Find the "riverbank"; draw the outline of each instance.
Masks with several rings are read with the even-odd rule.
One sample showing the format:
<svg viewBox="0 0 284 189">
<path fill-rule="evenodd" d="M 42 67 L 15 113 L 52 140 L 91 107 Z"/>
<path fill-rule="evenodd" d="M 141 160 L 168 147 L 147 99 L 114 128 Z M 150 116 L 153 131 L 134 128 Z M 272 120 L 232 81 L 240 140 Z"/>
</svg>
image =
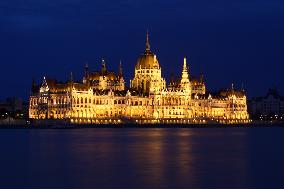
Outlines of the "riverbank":
<svg viewBox="0 0 284 189">
<path fill-rule="evenodd" d="M 83 125 L 79 124 L 80 125 L 74 124 L 68 124 L 48 125 L 44 125 L 22 124 L 13 124 L 15 125 L 8 124 L 4 124 L 0 125 L 0 129 L 74 129 L 95 128 L 138 128 L 136 129 L 143 128 L 252 128 L 261 127 L 265 128 L 270 127 L 283 127 L 284 129 L 284 123 L 252 123 L 248 124 L 88 124 Z"/>
</svg>

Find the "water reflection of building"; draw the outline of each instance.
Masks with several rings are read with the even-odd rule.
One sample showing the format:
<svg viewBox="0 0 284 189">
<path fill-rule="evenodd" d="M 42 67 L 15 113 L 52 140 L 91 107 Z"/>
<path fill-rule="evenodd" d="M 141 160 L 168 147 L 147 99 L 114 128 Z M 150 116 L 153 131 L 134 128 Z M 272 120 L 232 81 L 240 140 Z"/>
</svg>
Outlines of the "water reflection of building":
<svg viewBox="0 0 284 189">
<path fill-rule="evenodd" d="M 122 71 L 121 63 L 117 73 L 108 71 L 105 60 L 102 60 L 102 66 L 100 71 L 92 72 L 89 71 L 88 65 L 85 66 L 85 72 L 82 82 L 73 82 L 72 73 L 68 82 L 62 83 L 44 77 L 43 82 L 39 85 L 33 83 L 31 97 L 30 95 L 29 117 L 33 119 L 66 119 L 76 123 L 118 123 L 124 120 L 124 118 L 133 119 L 140 123 L 177 123 L 205 122 L 209 120 L 217 120 L 220 122 L 233 123 L 248 122 L 248 117 L 245 91 L 237 91 L 233 89 L 224 91 L 217 94 L 211 94 L 207 93 L 203 76 L 198 79 L 193 79 L 190 75 L 186 58 L 184 58 L 180 79 L 172 80 L 167 87 L 165 78 L 162 77 L 162 71 L 157 56 L 150 49 L 149 37 L 147 33 L 146 47 L 145 52 L 139 56 L 134 72 L 134 78 L 131 80 L 129 89 L 126 87 Z"/>
</svg>

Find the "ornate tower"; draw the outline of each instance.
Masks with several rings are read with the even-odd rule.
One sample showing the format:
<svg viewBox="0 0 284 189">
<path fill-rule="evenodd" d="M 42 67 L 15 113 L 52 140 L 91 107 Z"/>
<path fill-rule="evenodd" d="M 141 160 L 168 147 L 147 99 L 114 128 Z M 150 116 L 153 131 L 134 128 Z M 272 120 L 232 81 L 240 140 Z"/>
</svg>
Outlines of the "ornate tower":
<svg viewBox="0 0 284 189">
<path fill-rule="evenodd" d="M 102 61 L 101 70 L 102 74 L 106 74 L 107 71 L 106 67 L 106 63 L 104 59 L 102 59 Z"/>
<path fill-rule="evenodd" d="M 33 78 L 32 83 L 32 85 L 31 89 L 30 94 L 33 95 L 38 93 L 39 86 L 37 84 L 34 78 Z"/>
<path fill-rule="evenodd" d="M 74 81 L 73 78 L 73 73 L 71 70 L 69 78 L 69 89 L 72 93 Z"/>
<path fill-rule="evenodd" d="M 183 92 L 191 93 L 191 88 L 189 79 L 189 75 L 187 67 L 187 62 L 185 57 L 184 60 L 182 73 L 182 76 L 180 84 L 181 90 L 185 91 Z"/>
<path fill-rule="evenodd" d="M 123 77 L 123 73 L 122 64 L 120 60 L 118 71 L 118 75 L 119 77 Z"/>
<path fill-rule="evenodd" d="M 155 54 L 151 52 L 150 48 L 149 35 L 147 31 L 146 40 L 146 46 L 145 51 L 138 59 L 137 63 L 135 67 L 135 74 L 134 78 L 131 82 L 131 87 L 144 93 L 158 93 L 164 89 L 165 89 L 166 83 L 164 78 L 162 78 L 161 72 L 161 68 L 159 64 Z"/>
<path fill-rule="evenodd" d="M 118 76 L 117 81 L 118 79 L 118 85 L 117 90 L 121 91 L 125 89 L 125 83 L 124 79 L 123 74 L 122 64 L 120 60 L 118 71 Z"/>
<path fill-rule="evenodd" d="M 84 68 L 84 72 L 83 83 L 86 84 L 88 80 L 89 71 L 88 64 L 88 63 L 86 63 Z"/>
</svg>

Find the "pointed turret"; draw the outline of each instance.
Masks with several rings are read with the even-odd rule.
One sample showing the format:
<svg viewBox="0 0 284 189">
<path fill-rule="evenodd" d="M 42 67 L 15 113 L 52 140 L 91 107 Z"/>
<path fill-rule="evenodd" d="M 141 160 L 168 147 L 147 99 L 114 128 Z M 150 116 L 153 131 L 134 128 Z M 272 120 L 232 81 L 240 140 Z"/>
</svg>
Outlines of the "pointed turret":
<svg viewBox="0 0 284 189">
<path fill-rule="evenodd" d="M 73 73 L 71 70 L 70 74 L 69 78 L 70 76 L 69 81 L 69 88 L 70 86 L 69 90 L 72 91 L 73 87 L 73 81 L 74 83 L 73 78 Z"/>
<path fill-rule="evenodd" d="M 89 70 L 88 63 L 86 63 L 84 69 L 84 76 L 86 80 L 89 74 Z"/>
<path fill-rule="evenodd" d="M 204 84 L 204 76 L 203 72 L 200 76 L 200 83 L 203 84 Z"/>
<path fill-rule="evenodd" d="M 37 85 L 35 79 L 33 77 L 32 82 L 32 87 L 36 87 Z"/>
<path fill-rule="evenodd" d="M 106 74 L 107 69 L 106 68 L 106 63 L 104 59 L 102 59 L 102 65 L 101 70 L 102 74 Z"/>
<path fill-rule="evenodd" d="M 182 73 L 182 81 L 183 79 L 186 83 L 188 81 L 189 83 L 189 78 L 188 74 L 187 63 L 186 58 L 184 58 L 183 68 Z"/>
<path fill-rule="evenodd" d="M 45 76 L 44 75 L 42 84 L 40 88 L 40 93 L 45 93 L 49 91 L 49 87 Z"/>
<path fill-rule="evenodd" d="M 200 82 L 201 84 L 205 84 L 204 75 L 204 70 L 202 66 L 200 76 Z"/>
<path fill-rule="evenodd" d="M 175 76 L 173 72 L 172 72 L 170 76 L 170 78 L 169 89 L 173 90 L 174 89 L 176 84 L 175 80 Z"/>
<path fill-rule="evenodd" d="M 123 72 L 121 59 L 120 61 L 118 71 L 118 75 L 119 77 L 123 77 Z"/>
<path fill-rule="evenodd" d="M 38 89 L 39 89 L 37 84 L 34 78 L 33 77 L 31 91 L 30 92 L 31 94 L 35 94 L 38 93 Z"/>
<path fill-rule="evenodd" d="M 245 92 L 244 83 L 242 83 L 241 87 L 241 91 L 244 92 Z"/>
<path fill-rule="evenodd" d="M 175 82 L 175 76 L 173 72 L 172 72 L 170 76 L 170 84 L 174 84 Z"/>
<path fill-rule="evenodd" d="M 190 92 L 191 91 L 190 87 L 190 83 L 189 78 L 186 59 L 185 57 L 184 60 L 182 73 L 181 84 L 180 82 L 181 89 L 187 92 Z"/>
<path fill-rule="evenodd" d="M 118 79 L 119 85 L 117 89 L 117 90 L 121 91 L 125 89 L 125 82 L 123 76 L 123 72 L 121 60 L 120 61 L 118 71 Z"/>
<path fill-rule="evenodd" d="M 149 33 L 147 29 L 146 40 L 146 48 L 145 52 L 148 53 L 150 52 L 150 46 L 149 37 Z"/>
<path fill-rule="evenodd" d="M 88 83 L 89 70 L 88 63 L 86 63 L 84 67 L 84 73 L 83 82 L 84 84 Z"/>
</svg>

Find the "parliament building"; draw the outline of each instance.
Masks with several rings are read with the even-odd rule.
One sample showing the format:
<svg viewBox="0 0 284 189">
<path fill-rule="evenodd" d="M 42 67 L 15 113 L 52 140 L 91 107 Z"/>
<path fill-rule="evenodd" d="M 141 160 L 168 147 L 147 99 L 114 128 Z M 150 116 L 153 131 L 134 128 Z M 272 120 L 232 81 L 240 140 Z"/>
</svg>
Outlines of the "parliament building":
<svg viewBox="0 0 284 189">
<path fill-rule="evenodd" d="M 108 70 L 105 60 L 102 60 L 101 66 L 101 70 L 92 72 L 86 64 L 84 71 L 84 76 L 80 82 L 75 82 L 71 72 L 70 79 L 66 82 L 57 82 L 56 80 L 44 77 L 40 84 L 33 82 L 29 102 L 29 118 L 36 120 L 62 120 L 77 124 L 113 124 L 126 123 L 130 122 L 143 124 L 154 123 L 167 123 L 171 124 L 176 123 L 182 124 L 215 123 L 249 123 L 249 116 L 247 110 L 247 99 L 243 90 L 238 91 L 233 88 L 210 94 L 206 90 L 205 82 L 202 75 L 199 79 L 191 78 L 189 67 L 186 58 L 184 58 L 183 67 L 177 80 L 172 79 L 168 85 L 162 75 L 162 71 L 157 57 L 150 49 L 149 37 L 147 33 L 145 52 L 140 55 L 135 66 L 134 77 L 130 82 L 130 86 L 126 87 L 121 62 L 116 73 Z"/>
</svg>

